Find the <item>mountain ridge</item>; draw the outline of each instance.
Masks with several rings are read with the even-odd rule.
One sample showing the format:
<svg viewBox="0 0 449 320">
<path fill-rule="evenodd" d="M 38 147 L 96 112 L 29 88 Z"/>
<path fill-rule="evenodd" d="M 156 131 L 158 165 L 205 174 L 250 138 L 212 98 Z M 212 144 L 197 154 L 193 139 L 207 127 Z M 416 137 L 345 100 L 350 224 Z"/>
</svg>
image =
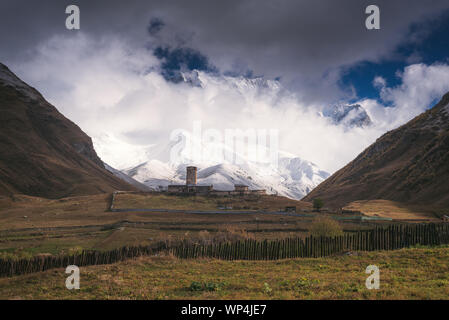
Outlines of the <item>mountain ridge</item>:
<svg viewBox="0 0 449 320">
<path fill-rule="evenodd" d="M 297 157 L 292 158 L 284 157 L 280 157 L 278 168 L 272 168 L 264 166 L 260 164 L 248 162 L 244 164 L 240 165 L 229 163 L 205 164 L 190 162 L 198 167 L 198 184 L 206 185 L 213 185 L 215 190 L 234 190 L 234 184 L 243 184 L 247 185 L 252 189 L 264 189 L 269 193 L 276 194 L 294 199 L 300 199 L 311 190 L 320 182 L 330 175 L 326 172 L 321 170 L 312 163 L 301 159 Z M 165 189 L 170 184 L 185 184 L 185 171 L 186 163 L 174 164 L 167 163 L 153 159 L 128 170 L 124 170 L 124 173 L 143 184 L 155 190 Z"/>
<path fill-rule="evenodd" d="M 446 93 L 438 104 L 401 126 L 384 134 L 360 154 L 356 158 L 319 185 L 302 200 L 311 201 L 315 198 L 322 198 L 327 205 L 342 206 L 356 200 L 365 200 L 382 199 L 414 204 L 426 204 L 438 206 L 444 206 L 449 205 L 449 185 L 447 181 L 449 177 L 449 93 Z"/>
<path fill-rule="evenodd" d="M 323 116 L 330 118 L 335 125 L 342 125 L 347 128 L 357 127 L 361 128 L 370 126 L 373 122 L 364 108 L 359 104 L 339 104 L 324 109 Z"/>
<path fill-rule="evenodd" d="M 103 163 L 94 150 L 91 138 L 84 133 L 77 125 L 65 117 L 37 91 L 18 78 L 9 68 L 0 63 L 0 111 L 2 115 L 0 123 L 0 193 L 7 194 L 22 193 L 28 195 L 55 198 L 76 195 L 83 195 L 121 190 L 137 190 L 132 186 L 117 178 L 106 170 Z"/>
</svg>

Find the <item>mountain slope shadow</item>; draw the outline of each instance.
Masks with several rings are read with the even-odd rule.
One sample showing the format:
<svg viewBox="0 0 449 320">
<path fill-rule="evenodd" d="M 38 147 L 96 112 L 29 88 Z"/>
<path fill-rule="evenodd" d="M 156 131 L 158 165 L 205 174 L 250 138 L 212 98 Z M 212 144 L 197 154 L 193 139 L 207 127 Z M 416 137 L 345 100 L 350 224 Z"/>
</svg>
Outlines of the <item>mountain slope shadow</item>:
<svg viewBox="0 0 449 320">
<path fill-rule="evenodd" d="M 357 200 L 386 199 L 411 204 L 429 205 L 437 208 L 449 205 L 449 93 L 447 93 L 437 105 L 418 116 L 402 126 L 385 134 L 347 165 L 335 173 L 317 187 L 302 200 L 311 201 L 315 198 L 321 198 L 329 206 L 340 207 Z"/>
<path fill-rule="evenodd" d="M 5 66 L 0 63 L 0 194 L 8 194 L 19 193 L 36 196 L 55 198 L 76 195 L 83 195 L 121 190 L 136 190 L 131 185 L 117 178 L 105 169 L 103 163 L 94 150 L 91 139 L 79 127 L 59 113 L 56 108 L 47 102 L 40 93 L 23 82 L 18 78 Z"/>
</svg>

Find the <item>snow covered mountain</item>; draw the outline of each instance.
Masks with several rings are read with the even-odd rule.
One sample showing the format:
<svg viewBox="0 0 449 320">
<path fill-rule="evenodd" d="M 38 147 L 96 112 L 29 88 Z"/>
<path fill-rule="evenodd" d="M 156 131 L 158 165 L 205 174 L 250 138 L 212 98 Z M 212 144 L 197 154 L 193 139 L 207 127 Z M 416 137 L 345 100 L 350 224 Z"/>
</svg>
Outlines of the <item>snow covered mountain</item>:
<svg viewBox="0 0 449 320">
<path fill-rule="evenodd" d="M 244 166 L 226 163 L 218 164 L 211 166 L 207 166 L 199 164 L 195 164 L 198 168 L 198 184 L 203 185 L 213 185 L 216 190 L 234 190 L 234 184 L 243 184 L 247 185 L 252 189 L 263 189 L 272 194 L 276 193 L 280 195 L 295 199 L 300 199 L 310 192 L 310 191 L 330 175 L 326 172 L 321 170 L 311 162 L 305 161 L 297 157 L 282 157 L 280 161 L 278 169 L 275 170 L 253 164 Z M 153 159 L 125 172 L 134 179 L 150 187 L 155 190 L 164 189 L 170 184 L 185 184 L 185 169 L 187 164 L 174 165 Z"/>
<path fill-rule="evenodd" d="M 191 157 L 191 150 L 194 146 L 188 146 L 181 149 L 176 159 L 170 158 L 170 152 L 177 146 L 177 142 L 172 142 L 167 145 L 157 145 L 148 148 L 144 153 L 148 156 L 148 160 L 132 168 L 122 169 L 124 173 L 154 190 L 166 189 L 169 184 L 184 184 L 187 165 L 194 165 L 198 167 L 198 185 L 213 185 L 215 190 L 234 190 L 234 184 L 246 184 L 252 189 L 265 189 L 268 193 L 277 194 L 295 199 L 300 199 L 328 177 L 329 173 L 319 169 L 315 164 L 284 152 L 279 152 L 277 166 L 270 163 L 253 161 L 250 157 L 233 152 L 233 159 L 239 159 L 239 161 L 221 161 L 207 155 L 201 159 Z M 197 148 L 201 147 L 203 154 L 210 155 L 212 146 L 198 142 Z M 218 146 L 228 151 L 224 145 Z M 216 144 L 212 147 L 217 148 Z"/>
<path fill-rule="evenodd" d="M 146 191 L 150 191 L 153 189 L 137 181 L 121 171 L 114 168 L 105 163 L 104 164 L 105 169 L 111 173 L 118 178 L 125 181 L 126 182 L 135 187 L 139 190 Z"/>
<path fill-rule="evenodd" d="M 334 124 L 343 125 L 346 127 L 365 127 L 371 125 L 372 123 L 371 119 L 364 108 L 358 104 L 350 105 L 340 104 L 328 108 L 323 111 L 323 115 L 331 119 Z"/>
<path fill-rule="evenodd" d="M 402 203 L 426 205 L 435 208 L 447 208 L 449 204 L 449 149 L 449 91 L 436 105 L 403 125 L 384 134 L 349 163 L 308 195 L 307 200 L 311 201 L 314 197 L 323 199 L 326 204 L 332 207 L 341 207 L 355 200 L 385 199 Z"/>
<path fill-rule="evenodd" d="M 300 199 L 328 177 L 329 173 L 325 172 L 312 163 L 297 156 L 283 152 L 279 152 L 275 165 L 257 157 L 253 157 L 247 152 L 236 151 L 223 143 L 199 141 L 189 137 L 191 143 L 187 143 L 186 136 L 181 136 L 178 141 L 142 146 L 136 146 L 125 142 L 126 138 L 115 137 L 111 133 L 92 138 L 96 150 L 108 164 L 154 190 L 166 189 L 169 184 L 185 184 L 185 168 L 189 165 L 198 166 L 198 184 L 213 184 L 215 190 L 233 190 L 235 184 L 246 184 L 252 189 L 265 189 L 269 193 Z M 228 87 L 243 93 L 248 98 L 264 95 L 274 104 L 279 96 L 284 96 L 288 94 L 277 80 L 267 80 L 261 77 L 252 78 L 225 76 L 220 78 L 210 77 L 201 72 L 194 72 L 182 73 L 184 81 L 199 87 L 206 87 L 218 80 L 220 86 Z M 271 153 L 265 149 L 252 152 L 259 154 Z M 219 157 L 225 153 L 230 157 Z"/>
<path fill-rule="evenodd" d="M 197 87 L 204 88 L 211 84 L 217 85 L 217 81 L 220 81 L 220 86 L 225 86 L 236 90 L 246 97 L 257 96 L 263 95 L 274 103 L 281 97 L 291 96 L 291 92 L 284 88 L 280 82 L 276 80 L 270 80 L 263 77 L 254 77 L 250 78 L 239 76 L 225 76 L 218 78 L 209 76 L 205 73 L 194 70 L 190 71 L 181 72 L 183 81 Z M 321 116 L 329 118 L 334 125 L 340 125 L 348 129 L 356 127 L 363 128 L 372 125 L 372 121 L 366 110 L 359 104 L 338 103 L 340 104 L 330 105 L 322 109 Z"/>
</svg>

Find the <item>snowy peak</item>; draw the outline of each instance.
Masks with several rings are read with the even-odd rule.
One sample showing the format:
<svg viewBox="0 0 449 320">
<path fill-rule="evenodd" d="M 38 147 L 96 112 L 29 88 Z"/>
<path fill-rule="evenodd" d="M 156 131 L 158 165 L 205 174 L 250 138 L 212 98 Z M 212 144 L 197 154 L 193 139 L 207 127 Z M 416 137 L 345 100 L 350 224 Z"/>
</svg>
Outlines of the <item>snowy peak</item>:
<svg viewBox="0 0 449 320">
<path fill-rule="evenodd" d="M 181 182 L 182 176 L 177 174 L 177 169 L 169 164 L 153 159 L 142 164 L 134 168 L 125 171 L 126 174 L 132 177 L 136 180 L 149 186 L 155 188 L 162 186 L 166 187 L 168 184 Z"/>
<path fill-rule="evenodd" d="M 226 86 L 229 88 L 237 89 L 241 94 L 251 92 L 254 94 L 259 94 L 266 93 L 275 94 L 280 93 L 283 89 L 279 81 L 275 80 L 266 79 L 263 77 L 252 77 L 250 78 L 242 76 L 223 75 L 223 76 L 217 78 L 204 71 L 193 70 L 191 71 L 185 71 L 181 72 L 181 78 L 184 83 L 194 86 L 204 88 L 211 84 L 215 84 L 219 81 L 221 86 Z"/>
<path fill-rule="evenodd" d="M 294 181 L 307 179 L 313 181 L 317 176 L 321 178 L 325 179 L 330 175 L 324 171 L 319 169 L 316 165 L 308 161 L 305 161 L 297 157 L 293 158 L 280 158 L 280 173 L 286 177 L 290 178 Z"/>
<path fill-rule="evenodd" d="M 92 138 L 92 141 L 95 149 L 102 159 L 107 159 L 107 163 L 111 166 L 120 170 L 127 168 L 133 168 L 147 161 L 150 157 L 149 150 L 151 146 L 134 145 L 126 142 L 112 134 L 104 133 Z"/>
<path fill-rule="evenodd" d="M 166 189 L 169 184 L 184 184 L 186 177 L 186 166 L 191 165 L 198 167 L 198 176 L 197 183 L 203 185 L 212 185 L 217 190 L 234 190 L 234 184 L 245 184 L 251 189 L 265 189 L 269 193 L 274 193 L 296 199 L 300 199 L 330 175 L 310 162 L 285 152 L 280 151 L 273 154 L 267 146 L 256 146 L 247 144 L 244 148 L 234 148 L 225 143 L 203 141 L 199 138 L 185 133 L 180 133 L 174 140 L 165 143 L 143 147 L 140 151 L 131 147 L 126 147 L 127 152 L 123 154 L 124 158 L 106 157 L 109 163 L 114 159 L 114 164 L 126 174 L 141 183 L 154 190 Z M 103 155 L 112 144 L 102 145 L 112 141 L 111 137 L 104 137 L 100 139 L 94 139 L 95 146 Z M 132 161 L 146 159 L 133 166 L 128 166 L 130 157 Z M 111 154 L 120 155 L 115 150 L 111 150 Z M 118 148 L 122 148 L 121 144 L 117 143 Z"/>
<path fill-rule="evenodd" d="M 347 127 L 366 127 L 371 125 L 372 123 L 371 119 L 364 108 L 358 104 L 351 105 L 339 104 L 340 105 L 335 105 L 323 111 L 323 115 L 331 119 L 334 124 L 341 124 Z"/>
<path fill-rule="evenodd" d="M 105 169 L 111 173 L 118 178 L 125 181 L 126 182 L 135 187 L 139 190 L 145 191 L 149 191 L 152 189 L 151 188 L 137 181 L 121 171 L 114 168 L 105 163 L 104 164 Z"/>
<path fill-rule="evenodd" d="M 412 204 L 428 205 L 437 212 L 439 208 L 447 208 L 449 204 L 449 146 L 449 117 L 446 111 L 449 104 L 449 93 L 447 93 L 438 104 L 401 126 L 384 134 L 348 164 L 337 172 L 309 194 L 306 198 L 309 202 L 314 198 L 321 198 L 328 206 L 341 207 L 355 200 L 365 200 L 382 199 Z"/>
<path fill-rule="evenodd" d="M 326 172 L 321 170 L 314 164 L 296 157 L 297 158 L 281 158 L 277 169 L 270 168 L 269 170 L 264 166 L 260 164 L 250 163 L 243 165 L 238 165 L 226 163 L 211 165 L 207 165 L 195 164 L 199 167 L 198 176 L 198 184 L 203 185 L 213 185 L 214 189 L 219 190 L 233 190 L 235 184 L 243 184 L 249 186 L 250 189 L 265 189 L 268 193 L 277 194 L 295 199 L 301 199 L 330 175 Z M 132 169 L 125 171 L 129 176 L 155 190 L 164 189 L 170 184 L 185 184 L 185 172 L 186 164 L 172 164 L 164 163 L 158 160 L 151 160 Z"/>
</svg>

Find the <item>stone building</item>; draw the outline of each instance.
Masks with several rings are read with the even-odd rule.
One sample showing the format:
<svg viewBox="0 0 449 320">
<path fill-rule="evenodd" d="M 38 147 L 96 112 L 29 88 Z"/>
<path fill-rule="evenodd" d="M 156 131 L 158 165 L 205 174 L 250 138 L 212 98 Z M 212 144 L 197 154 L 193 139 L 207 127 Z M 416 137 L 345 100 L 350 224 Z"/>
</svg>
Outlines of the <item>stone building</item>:
<svg viewBox="0 0 449 320">
<path fill-rule="evenodd" d="M 180 194 L 207 194 L 213 190 L 213 185 L 197 185 L 197 167 L 193 166 L 188 166 L 186 169 L 186 185 L 169 185 L 167 189 L 167 193 Z"/>
<path fill-rule="evenodd" d="M 188 166 L 186 169 L 186 185 L 196 185 L 197 183 L 197 167 L 192 166 Z"/>
<path fill-rule="evenodd" d="M 247 193 L 249 191 L 249 187 L 245 185 L 240 184 L 236 184 L 235 186 L 234 184 L 234 189 L 236 192 L 240 192 Z"/>
<path fill-rule="evenodd" d="M 226 196 L 241 196 L 251 194 L 260 194 L 258 195 L 266 194 L 266 190 L 249 190 L 249 187 L 247 185 L 239 184 L 234 185 L 234 191 L 226 191 L 214 190 L 212 185 L 197 185 L 197 167 L 191 166 L 186 167 L 186 185 L 168 185 L 167 192 L 171 194 L 191 194 L 193 195 L 198 194 L 203 195 Z"/>
<path fill-rule="evenodd" d="M 213 186 L 211 185 L 169 185 L 167 191 L 168 193 L 185 194 L 207 194 L 213 190 Z"/>
</svg>

